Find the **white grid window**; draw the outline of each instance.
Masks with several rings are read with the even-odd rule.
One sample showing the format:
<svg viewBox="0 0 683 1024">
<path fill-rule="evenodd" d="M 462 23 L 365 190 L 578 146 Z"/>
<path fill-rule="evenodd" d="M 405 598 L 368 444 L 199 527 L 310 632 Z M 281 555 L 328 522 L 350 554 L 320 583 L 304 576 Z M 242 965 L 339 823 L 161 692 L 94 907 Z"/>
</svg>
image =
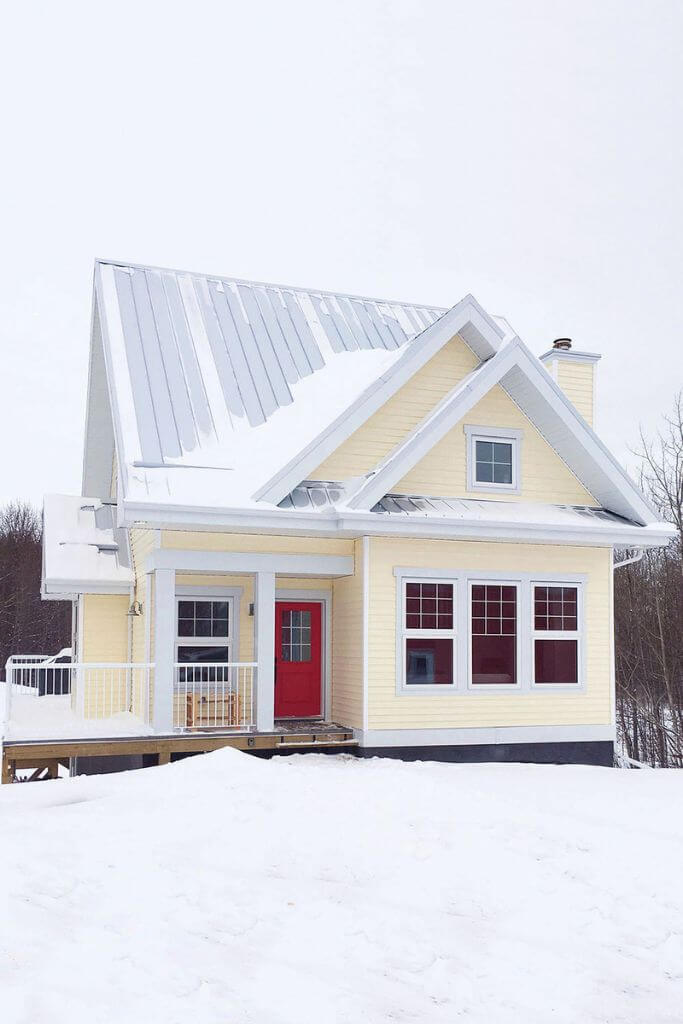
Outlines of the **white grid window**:
<svg viewBox="0 0 683 1024">
<path fill-rule="evenodd" d="M 471 587 L 471 681 L 473 686 L 496 685 L 517 685 L 518 679 L 518 585 L 514 583 L 483 583 L 472 582 Z"/>
<path fill-rule="evenodd" d="M 177 663 L 197 664 L 222 664 L 232 661 L 232 654 L 234 630 L 234 607 L 232 598 L 211 598 L 179 597 L 176 602 L 177 615 L 176 622 L 176 659 Z"/>
<path fill-rule="evenodd" d="M 580 679 L 579 660 L 580 651 L 579 618 L 579 587 L 575 585 L 545 583 L 533 585 L 533 676 L 535 685 L 577 685 Z"/>
<path fill-rule="evenodd" d="M 455 588 L 453 582 L 440 580 L 403 580 L 402 640 L 403 668 L 403 683 L 407 688 L 430 686 L 453 686 L 455 682 Z"/>
<path fill-rule="evenodd" d="M 467 439 L 467 487 L 469 491 L 492 491 L 514 493 L 520 493 L 520 459 L 522 431 L 510 428 L 499 428 L 477 427 L 466 425 L 464 429 Z"/>
</svg>

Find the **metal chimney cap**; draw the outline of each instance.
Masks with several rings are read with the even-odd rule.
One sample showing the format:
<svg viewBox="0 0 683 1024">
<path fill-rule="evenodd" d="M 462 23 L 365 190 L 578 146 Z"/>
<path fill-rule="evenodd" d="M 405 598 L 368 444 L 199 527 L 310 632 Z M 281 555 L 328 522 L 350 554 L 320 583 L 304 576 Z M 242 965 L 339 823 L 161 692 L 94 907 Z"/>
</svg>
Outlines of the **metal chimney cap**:
<svg viewBox="0 0 683 1024">
<path fill-rule="evenodd" d="M 566 338 L 558 338 L 553 341 L 553 348 L 566 351 L 571 349 L 572 344 L 571 338 L 564 337 Z"/>
</svg>

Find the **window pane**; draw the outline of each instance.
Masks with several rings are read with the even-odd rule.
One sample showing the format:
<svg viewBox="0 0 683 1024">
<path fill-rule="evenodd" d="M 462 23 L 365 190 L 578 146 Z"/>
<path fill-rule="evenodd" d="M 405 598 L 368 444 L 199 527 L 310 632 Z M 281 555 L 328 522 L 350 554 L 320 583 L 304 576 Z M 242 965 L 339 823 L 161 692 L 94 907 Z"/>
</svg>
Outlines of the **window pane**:
<svg viewBox="0 0 683 1024">
<path fill-rule="evenodd" d="M 534 596 L 534 624 L 536 630 L 570 630 L 575 631 L 577 627 L 577 587 L 536 586 Z"/>
<path fill-rule="evenodd" d="M 493 471 L 493 482 L 503 484 L 512 484 L 512 473 L 510 465 L 504 465 L 494 464 Z"/>
<path fill-rule="evenodd" d="M 472 639 L 472 682 L 476 684 L 514 684 L 516 680 L 516 636 L 478 636 L 474 635 Z"/>
<path fill-rule="evenodd" d="M 494 463 L 500 466 L 506 466 L 511 467 L 512 463 L 512 445 L 509 443 L 494 442 L 493 447 L 493 459 Z"/>
<path fill-rule="evenodd" d="M 178 636 L 194 636 L 194 618 L 185 619 L 187 618 L 180 618 L 178 625 Z"/>
<path fill-rule="evenodd" d="M 472 638 L 472 682 L 476 684 L 516 684 L 516 630 L 517 592 L 515 587 L 496 585 L 477 585 L 472 587 L 472 596 L 478 598 L 472 602 L 471 634 Z M 485 618 L 480 615 L 482 607 L 485 612 Z"/>
<path fill-rule="evenodd" d="M 409 629 L 453 629 L 453 584 L 413 583 L 407 583 L 406 588 L 405 615 L 405 626 Z"/>
<path fill-rule="evenodd" d="M 577 640 L 535 640 L 535 679 L 537 683 L 578 683 Z"/>
<path fill-rule="evenodd" d="M 411 685 L 452 684 L 453 680 L 453 641 L 449 638 L 410 638 L 405 640 L 406 648 L 406 682 Z"/>
<path fill-rule="evenodd" d="M 477 462 L 486 462 L 493 463 L 493 443 L 485 441 L 476 441 L 476 458 Z"/>
<path fill-rule="evenodd" d="M 194 602 L 188 601 L 178 601 L 178 615 L 182 618 L 194 618 Z"/>
<path fill-rule="evenodd" d="M 476 482 L 480 482 L 484 483 L 493 482 L 493 465 L 490 463 L 485 463 L 478 460 L 476 464 Z"/>
</svg>

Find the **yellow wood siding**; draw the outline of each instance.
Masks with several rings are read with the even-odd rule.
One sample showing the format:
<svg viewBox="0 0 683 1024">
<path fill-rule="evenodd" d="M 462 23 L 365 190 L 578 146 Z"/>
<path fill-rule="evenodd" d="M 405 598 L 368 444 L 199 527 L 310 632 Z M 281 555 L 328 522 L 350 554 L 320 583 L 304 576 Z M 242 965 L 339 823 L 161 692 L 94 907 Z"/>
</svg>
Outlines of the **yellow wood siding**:
<svg viewBox="0 0 683 1024">
<path fill-rule="evenodd" d="M 467 496 L 501 500 L 564 504 L 598 504 L 531 422 L 507 394 L 499 384 L 476 404 L 463 420 L 427 453 L 424 457 L 392 490 L 399 493 L 439 496 Z M 521 489 L 519 494 L 467 491 L 467 440 L 464 430 L 464 425 L 519 429 L 523 431 L 521 443 Z"/>
<path fill-rule="evenodd" d="M 185 550 L 192 550 L 306 554 L 353 555 L 353 540 L 340 538 L 295 537 L 272 535 L 257 535 L 184 531 L 163 531 L 161 537 L 161 547 Z"/>
<path fill-rule="evenodd" d="M 148 618 L 151 626 L 153 622 L 150 605 L 152 597 L 147 588 L 146 559 L 156 545 L 156 531 L 149 529 L 139 529 L 135 528 L 130 530 L 130 544 L 135 580 L 135 600 L 142 605 L 142 615 L 133 617 L 132 624 L 132 644 L 131 659 L 135 662 L 144 662 L 152 656 L 146 652 L 146 632 Z"/>
<path fill-rule="evenodd" d="M 340 724 L 358 728 L 362 727 L 363 699 L 362 689 L 363 673 L 363 606 L 362 567 L 363 563 L 362 542 L 359 538 L 355 543 L 356 550 L 355 561 L 356 572 L 353 576 L 336 579 L 333 584 L 333 602 L 332 693 L 332 719 Z"/>
<path fill-rule="evenodd" d="M 369 729 L 462 728 L 596 724 L 611 724 L 611 581 L 609 549 L 537 545 L 373 538 L 370 542 L 369 665 Z M 440 570 L 475 570 L 511 573 L 556 572 L 559 580 L 566 573 L 582 573 L 588 576 L 585 592 L 586 652 L 587 679 L 585 692 L 467 693 L 442 695 L 396 694 L 396 621 L 397 584 L 394 567 L 434 569 L 436 576 Z"/>
<path fill-rule="evenodd" d="M 472 351 L 460 337 L 455 336 L 391 398 L 378 410 L 309 475 L 311 479 L 339 481 L 367 473 L 397 445 L 447 393 L 478 365 L 478 360 Z"/>
<path fill-rule="evenodd" d="M 128 617 L 129 599 L 127 595 L 84 595 L 81 609 L 82 651 L 81 658 L 84 663 L 119 664 L 128 662 Z M 101 669 L 85 671 L 80 683 L 82 689 L 83 711 L 85 718 L 98 717 L 127 710 L 128 681 L 125 670 Z"/>
<path fill-rule="evenodd" d="M 89 663 L 126 662 L 128 658 L 128 617 L 129 599 L 127 595 L 83 595 L 81 628 L 82 634 L 82 660 Z"/>
<path fill-rule="evenodd" d="M 594 421 L 594 397 L 595 367 L 593 363 L 558 359 L 557 364 L 557 383 L 586 421 L 592 426 Z"/>
</svg>

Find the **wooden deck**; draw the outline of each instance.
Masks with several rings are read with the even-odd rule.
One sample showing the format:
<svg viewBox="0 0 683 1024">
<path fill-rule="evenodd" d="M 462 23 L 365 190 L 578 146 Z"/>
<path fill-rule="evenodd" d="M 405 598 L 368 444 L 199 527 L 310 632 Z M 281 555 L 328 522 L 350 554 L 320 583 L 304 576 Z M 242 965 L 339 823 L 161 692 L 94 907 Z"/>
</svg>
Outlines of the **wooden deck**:
<svg viewBox="0 0 683 1024">
<path fill-rule="evenodd" d="M 119 736 L 107 738 L 8 740 L 4 743 L 2 766 L 2 783 L 16 782 L 19 772 L 31 772 L 28 781 L 57 777 L 60 765 L 69 768 L 73 758 L 141 756 L 146 759 L 155 758 L 157 764 L 167 764 L 177 754 L 205 753 L 227 746 L 259 754 L 336 749 L 353 749 L 358 745 L 351 730 L 333 723 L 300 720 L 276 723 L 276 729 L 271 733 L 242 733 L 215 730 L 146 736 Z"/>
</svg>

